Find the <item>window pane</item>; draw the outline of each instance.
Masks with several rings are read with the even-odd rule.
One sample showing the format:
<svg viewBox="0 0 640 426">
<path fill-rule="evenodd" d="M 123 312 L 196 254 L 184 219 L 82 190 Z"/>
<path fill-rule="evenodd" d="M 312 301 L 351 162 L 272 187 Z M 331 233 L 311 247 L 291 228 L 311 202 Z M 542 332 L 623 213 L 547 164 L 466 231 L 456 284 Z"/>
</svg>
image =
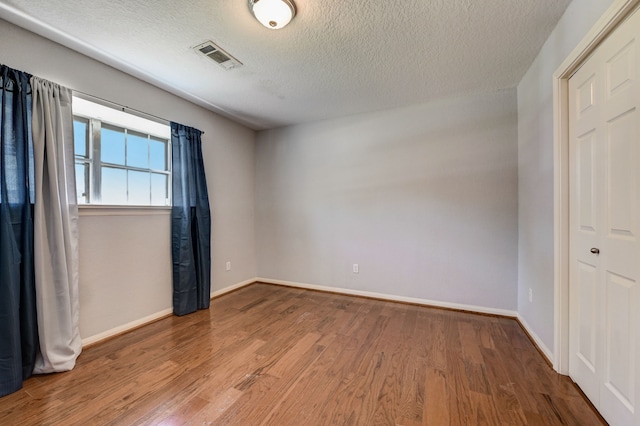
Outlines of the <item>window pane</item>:
<svg viewBox="0 0 640 426">
<path fill-rule="evenodd" d="M 150 156 L 150 168 L 156 170 L 167 170 L 167 163 L 166 159 L 167 151 L 167 143 L 168 142 L 151 138 L 149 142 Z"/>
<path fill-rule="evenodd" d="M 132 167 L 149 168 L 149 161 L 148 140 L 146 136 L 131 132 L 127 133 L 127 165 Z"/>
<path fill-rule="evenodd" d="M 83 163 L 75 163 L 76 184 L 77 200 L 78 204 L 84 204 L 88 203 L 88 188 L 87 184 L 88 180 L 88 165 Z"/>
<path fill-rule="evenodd" d="M 74 147 L 75 155 L 85 157 L 87 156 L 88 126 L 88 121 L 80 119 L 74 119 Z"/>
<path fill-rule="evenodd" d="M 152 173 L 151 176 L 151 204 L 154 205 L 164 206 L 169 204 L 168 196 L 167 175 L 162 174 Z"/>
<path fill-rule="evenodd" d="M 171 161 L 170 142 L 171 132 L 169 126 L 135 116 L 119 110 L 74 97 L 73 107 L 74 113 L 74 142 L 77 197 L 79 204 L 130 205 L 146 205 L 171 206 Z"/>
<path fill-rule="evenodd" d="M 101 202 L 104 204 L 121 205 L 127 204 L 127 193 L 126 170 L 106 167 L 103 166 L 101 175 L 102 179 L 102 198 Z"/>
<path fill-rule="evenodd" d="M 128 170 L 128 204 L 135 205 L 149 205 L 150 201 L 150 173 L 134 171 Z"/>
<path fill-rule="evenodd" d="M 101 162 L 125 165 L 125 135 L 123 130 L 118 128 L 103 125 L 101 132 Z"/>
</svg>

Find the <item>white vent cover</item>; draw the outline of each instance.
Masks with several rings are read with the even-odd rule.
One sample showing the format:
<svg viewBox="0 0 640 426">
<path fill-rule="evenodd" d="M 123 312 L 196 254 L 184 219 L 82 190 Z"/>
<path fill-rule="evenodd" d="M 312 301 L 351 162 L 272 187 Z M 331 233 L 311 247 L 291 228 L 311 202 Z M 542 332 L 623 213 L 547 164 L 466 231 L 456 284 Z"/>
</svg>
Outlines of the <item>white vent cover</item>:
<svg viewBox="0 0 640 426">
<path fill-rule="evenodd" d="M 235 58 L 215 44 L 211 40 L 194 47 L 195 50 L 202 54 L 211 59 L 224 68 L 228 70 L 236 68 L 242 66 L 243 64 Z"/>
</svg>

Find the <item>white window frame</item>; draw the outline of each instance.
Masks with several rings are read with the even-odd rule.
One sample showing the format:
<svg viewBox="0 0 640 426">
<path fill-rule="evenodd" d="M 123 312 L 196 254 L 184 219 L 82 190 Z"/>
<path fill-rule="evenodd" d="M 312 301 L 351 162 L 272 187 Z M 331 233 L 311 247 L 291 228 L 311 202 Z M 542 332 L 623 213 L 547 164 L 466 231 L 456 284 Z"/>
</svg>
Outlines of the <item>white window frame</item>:
<svg viewBox="0 0 640 426">
<path fill-rule="evenodd" d="M 88 130 L 87 156 L 83 157 L 75 156 L 75 164 L 83 163 L 89 167 L 88 177 L 85 182 L 85 188 L 90 192 L 86 195 L 87 203 L 79 203 L 79 206 L 134 207 L 170 207 L 172 203 L 172 190 L 171 179 L 172 173 L 171 150 L 171 130 L 168 124 L 155 121 L 124 111 L 124 107 L 120 110 L 76 96 L 74 96 L 72 105 L 74 119 L 87 120 Z M 101 132 L 102 124 L 122 129 L 126 132 L 130 131 L 143 134 L 166 142 L 166 170 L 161 170 L 101 162 Z M 164 205 L 152 204 L 106 204 L 101 201 L 102 185 L 101 178 L 103 166 L 111 168 L 167 175 L 167 198 Z"/>
</svg>

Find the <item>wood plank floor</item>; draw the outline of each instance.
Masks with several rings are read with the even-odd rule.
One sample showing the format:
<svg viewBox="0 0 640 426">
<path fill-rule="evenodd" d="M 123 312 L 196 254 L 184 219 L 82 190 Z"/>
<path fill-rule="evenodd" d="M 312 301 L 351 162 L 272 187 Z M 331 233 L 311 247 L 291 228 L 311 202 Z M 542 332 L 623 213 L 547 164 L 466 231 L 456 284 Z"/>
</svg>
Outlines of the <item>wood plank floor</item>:
<svg viewBox="0 0 640 426">
<path fill-rule="evenodd" d="M 84 350 L 72 372 L 30 378 L 21 391 L 0 399 L 0 423 L 4 425 L 185 425 L 424 425 L 597 425 L 604 424 L 567 377 L 554 374 L 514 320 L 260 284 L 255 284 L 214 300 L 210 310 L 183 317 L 170 317 Z"/>
</svg>

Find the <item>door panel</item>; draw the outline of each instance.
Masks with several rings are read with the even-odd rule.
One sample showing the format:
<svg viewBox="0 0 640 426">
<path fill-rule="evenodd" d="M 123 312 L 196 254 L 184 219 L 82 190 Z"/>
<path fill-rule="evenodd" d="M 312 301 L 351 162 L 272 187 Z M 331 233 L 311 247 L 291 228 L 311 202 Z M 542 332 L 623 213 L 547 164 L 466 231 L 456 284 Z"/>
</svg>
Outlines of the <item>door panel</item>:
<svg viewBox="0 0 640 426">
<path fill-rule="evenodd" d="M 633 306 L 637 284 L 635 280 L 608 272 L 607 277 L 607 304 L 606 357 L 605 385 L 628 409 L 633 410 L 635 395 L 634 377 L 628 373 L 634 369 L 635 347 L 635 328 Z"/>
<path fill-rule="evenodd" d="M 569 81 L 570 93 L 574 98 L 574 102 L 570 102 L 570 177 L 572 184 L 570 203 L 570 233 L 570 251 L 571 255 L 570 276 L 570 375 L 580 386 L 585 394 L 593 401 L 599 398 L 601 351 L 599 345 L 600 335 L 598 329 L 600 321 L 599 306 L 601 287 L 599 283 L 601 274 L 599 257 L 591 253 L 591 249 L 598 246 L 601 232 L 601 213 L 602 205 L 599 201 L 602 193 L 601 158 L 602 143 L 600 142 L 602 130 L 595 124 L 599 115 L 602 95 L 601 90 L 600 77 L 594 64 L 588 61 Z"/>
<path fill-rule="evenodd" d="M 625 86 L 633 82 L 635 71 L 635 39 L 633 39 L 606 61 L 606 74 L 607 94 L 610 98 L 615 97 L 621 91 L 625 90 Z"/>
<path fill-rule="evenodd" d="M 637 188 L 635 174 L 638 141 L 633 139 L 633 129 L 637 126 L 634 121 L 638 118 L 632 109 L 613 119 L 608 123 L 607 136 L 607 154 L 605 158 L 608 162 L 606 168 L 608 172 L 607 183 L 608 202 L 605 214 L 608 219 L 608 230 L 610 237 L 631 238 L 635 239 L 637 222 Z"/>
<path fill-rule="evenodd" d="M 577 89 L 577 102 L 578 106 L 577 111 L 577 118 L 579 119 L 583 118 L 584 114 L 593 106 L 595 105 L 595 75 L 591 74 L 584 82 L 583 81 Z"/>
<path fill-rule="evenodd" d="M 640 302 L 637 283 L 640 279 L 640 245 L 638 239 L 638 223 L 640 219 L 640 173 L 640 118 L 638 111 L 640 104 L 639 62 L 640 56 L 640 13 L 637 12 L 604 42 L 599 49 L 603 56 L 606 90 L 606 98 L 602 109 L 606 146 L 604 160 L 606 192 L 604 218 L 607 231 L 602 237 L 602 265 L 605 275 L 606 292 L 602 326 L 605 355 L 603 360 L 602 383 L 600 393 L 600 409 L 604 417 L 612 424 L 640 424 L 638 386 L 640 375 L 638 368 L 638 328 Z"/>
<path fill-rule="evenodd" d="M 579 204 L 575 206 L 579 209 L 580 231 L 596 233 L 596 219 L 597 215 L 595 202 L 596 202 L 595 174 L 596 146 L 596 134 L 594 130 L 577 139 L 579 160 L 577 173 L 578 177 Z"/>
<path fill-rule="evenodd" d="M 578 297 L 579 303 L 577 307 L 579 320 L 579 339 L 577 355 L 588 370 L 588 374 L 594 374 L 596 370 L 596 341 L 597 319 L 596 315 L 597 285 L 597 269 L 592 265 L 585 264 L 580 262 L 579 267 Z"/>
<path fill-rule="evenodd" d="M 640 294 L 637 287 L 640 276 L 640 241 L 638 237 L 640 222 L 640 27 L 640 14 L 637 10 L 609 36 L 569 81 L 570 201 L 570 375 L 611 425 L 640 425 L 640 371 L 638 346 L 640 342 Z"/>
</svg>

